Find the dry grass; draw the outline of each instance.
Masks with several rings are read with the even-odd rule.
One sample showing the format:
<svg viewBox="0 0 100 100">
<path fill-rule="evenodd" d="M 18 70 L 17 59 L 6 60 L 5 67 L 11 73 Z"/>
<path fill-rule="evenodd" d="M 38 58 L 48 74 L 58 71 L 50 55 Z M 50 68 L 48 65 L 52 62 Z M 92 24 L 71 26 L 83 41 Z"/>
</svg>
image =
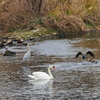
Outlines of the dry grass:
<svg viewBox="0 0 100 100">
<path fill-rule="evenodd" d="M 52 22 L 48 25 L 55 26 L 61 30 L 61 31 L 68 32 L 75 32 L 77 33 L 81 31 L 87 31 L 88 29 L 93 27 L 97 25 L 100 25 L 100 5 L 99 0 L 80 0 L 82 1 L 78 0 L 59 0 L 59 3 L 58 0 L 54 0 L 59 4 L 57 5 L 56 5 L 54 9 L 49 12 L 50 16 L 54 18 L 56 21 L 55 20 L 53 24 L 55 25 L 50 24 L 52 23 Z"/>
<path fill-rule="evenodd" d="M 34 14 L 34 10 L 32 10 L 32 5 L 30 5 L 30 3 L 24 1 L 26 0 L 15 0 L 17 1 L 13 0 L 7 0 L 7 2 L 5 2 L 2 4 L 2 8 L 1 13 L 2 11 L 0 18 L 0 22 L 1 26 L 0 30 L 1 29 L 5 31 L 12 31 L 18 28 L 22 27 L 22 28 L 27 26 L 29 24 L 29 20 L 34 16 L 37 16 Z"/>
<path fill-rule="evenodd" d="M 34 28 L 34 24 L 36 24 L 36 21 L 39 25 L 42 21 L 42 25 L 43 25 L 47 27 L 52 28 L 61 32 L 65 32 L 69 33 L 73 32 L 77 33 L 83 31 L 85 31 L 92 28 L 100 25 L 100 0 L 51 0 L 53 1 L 45 0 L 2 0 L 2 2 L 0 4 L 0 31 L 4 31 L 8 32 L 9 31 L 13 31 L 17 29 L 22 29 L 27 27 L 31 24 Z M 41 22 L 40 20 L 41 18 Z M 36 20 L 37 18 L 37 21 Z"/>
</svg>

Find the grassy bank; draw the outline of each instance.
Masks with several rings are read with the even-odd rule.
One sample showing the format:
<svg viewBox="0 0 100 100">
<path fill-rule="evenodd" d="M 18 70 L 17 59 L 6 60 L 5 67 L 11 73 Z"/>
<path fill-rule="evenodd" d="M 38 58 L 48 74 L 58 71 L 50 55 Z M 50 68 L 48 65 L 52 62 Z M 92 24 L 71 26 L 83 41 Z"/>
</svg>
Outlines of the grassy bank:
<svg viewBox="0 0 100 100">
<path fill-rule="evenodd" d="M 32 32 L 32 30 L 42 29 L 40 28 L 42 27 L 46 30 L 50 30 L 56 31 L 58 33 L 72 34 L 76 34 L 94 29 L 98 30 L 100 26 L 100 5 L 99 0 L 51 0 L 53 1 L 45 0 L 15 0 L 2 0 L 0 3 L 0 30 L 1 34 L 3 31 L 4 33 L 9 32 L 16 32 L 28 31 Z M 42 35 L 41 36 L 43 35 L 42 31 L 40 31 Z M 46 31 L 46 32 L 48 36 L 48 32 Z M 37 27 L 38 26 L 40 27 Z"/>
</svg>

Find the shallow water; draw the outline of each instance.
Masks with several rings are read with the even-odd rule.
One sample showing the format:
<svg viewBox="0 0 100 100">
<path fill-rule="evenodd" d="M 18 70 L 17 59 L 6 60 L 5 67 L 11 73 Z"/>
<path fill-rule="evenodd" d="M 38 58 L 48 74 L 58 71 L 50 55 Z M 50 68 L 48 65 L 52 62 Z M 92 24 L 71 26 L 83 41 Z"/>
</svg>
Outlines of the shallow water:
<svg viewBox="0 0 100 100">
<path fill-rule="evenodd" d="M 30 61 L 30 63 L 22 63 L 22 58 L 24 54 L 27 50 L 27 47 L 25 46 L 9 47 L 9 50 L 16 51 L 17 55 L 13 57 L 4 57 L 2 54 L 4 53 L 5 49 L 1 49 L 0 52 L 0 61 L 1 59 L 0 66 L 0 100 L 100 100 L 100 63 L 99 59 L 100 55 L 99 53 L 100 51 L 100 47 L 98 42 L 94 40 L 82 39 L 77 38 L 75 39 L 65 39 L 47 40 L 39 42 L 37 42 L 33 45 L 31 46 L 32 54 Z M 41 80 L 35 81 L 28 77 L 28 75 L 32 73 L 34 71 L 42 71 L 47 72 L 47 67 L 52 64 L 56 66 L 56 70 L 52 70 L 52 73 L 54 77 L 54 80 Z M 86 54 L 86 51 L 92 51 L 95 55 L 95 60 L 99 63 L 92 63 L 85 61 L 81 60 L 77 60 L 76 61 L 75 56 L 79 51 L 81 51 Z"/>
</svg>

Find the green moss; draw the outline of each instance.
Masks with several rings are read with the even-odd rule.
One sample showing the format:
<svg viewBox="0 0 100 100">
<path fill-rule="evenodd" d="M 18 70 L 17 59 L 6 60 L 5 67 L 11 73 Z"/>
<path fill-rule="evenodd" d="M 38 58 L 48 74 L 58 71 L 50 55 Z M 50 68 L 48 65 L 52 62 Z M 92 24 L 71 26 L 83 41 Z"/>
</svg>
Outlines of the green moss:
<svg viewBox="0 0 100 100">
<path fill-rule="evenodd" d="M 88 28 L 92 28 L 96 26 L 91 23 L 85 23 Z"/>
<path fill-rule="evenodd" d="M 10 38 L 21 39 L 21 38 L 25 40 L 35 38 L 42 38 L 46 36 L 50 36 L 51 34 L 52 33 L 56 31 L 52 30 L 48 29 L 50 30 L 48 30 L 44 28 L 40 29 L 38 29 L 30 31 L 22 32 L 14 32 L 10 37 Z"/>
<path fill-rule="evenodd" d="M 100 35 L 98 34 L 96 34 L 95 30 L 94 33 L 93 31 L 91 35 L 91 32 L 86 34 L 86 38 L 89 39 L 96 39 L 100 38 Z"/>
<path fill-rule="evenodd" d="M 73 14 L 73 11 L 71 10 L 66 10 L 66 14 L 69 15 Z"/>
<path fill-rule="evenodd" d="M 85 25 L 89 28 L 92 28 L 96 26 L 97 25 L 92 24 L 90 21 L 86 20 L 84 20 Z"/>
<path fill-rule="evenodd" d="M 37 24 L 42 24 L 43 22 L 42 23 L 42 18 L 40 19 L 34 19 L 30 20 L 30 23 L 28 24 L 39 23 Z"/>
<path fill-rule="evenodd" d="M 52 17 L 56 17 L 54 18 L 58 17 L 58 14 L 55 12 L 51 12 L 50 15 Z"/>
</svg>

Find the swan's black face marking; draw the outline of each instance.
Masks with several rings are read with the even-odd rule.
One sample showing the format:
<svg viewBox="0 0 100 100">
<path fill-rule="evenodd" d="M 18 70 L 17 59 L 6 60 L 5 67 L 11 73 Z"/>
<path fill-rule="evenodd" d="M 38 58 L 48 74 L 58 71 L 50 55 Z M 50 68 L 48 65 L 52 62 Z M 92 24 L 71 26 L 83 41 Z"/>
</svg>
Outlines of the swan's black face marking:
<svg viewBox="0 0 100 100">
<path fill-rule="evenodd" d="M 54 66 L 51 67 L 54 69 L 56 69 L 56 67 Z"/>
</svg>

